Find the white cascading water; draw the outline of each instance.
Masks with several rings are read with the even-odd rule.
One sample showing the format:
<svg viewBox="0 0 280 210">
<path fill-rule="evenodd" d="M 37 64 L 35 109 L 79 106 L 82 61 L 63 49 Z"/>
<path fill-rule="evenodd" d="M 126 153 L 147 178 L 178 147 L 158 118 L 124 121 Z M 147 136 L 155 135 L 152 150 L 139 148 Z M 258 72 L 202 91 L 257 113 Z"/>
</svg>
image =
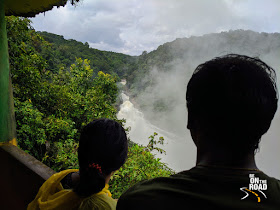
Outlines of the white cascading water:
<svg viewBox="0 0 280 210">
<path fill-rule="evenodd" d="M 117 115 L 118 119 L 126 119 L 126 125 L 131 127 L 129 134 L 130 139 L 134 142 L 146 146 L 149 141 L 148 137 L 152 135 L 154 132 L 158 133 L 158 137 L 163 135 L 164 139 L 164 145 L 160 147 L 166 151 L 166 155 L 155 152 L 156 156 L 157 157 L 162 159 L 162 162 L 166 163 L 169 167 L 176 171 L 176 172 L 188 169 L 195 165 L 195 158 L 196 150 L 194 145 L 192 142 L 177 136 L 173 133 L 167 132 L 153 125 L 145 119 L 143 113 L 138 110 L 129 100 L 129 96 L 122 92 L 121 97 L 123 102 Z M 126 84 L 123 82 L 124 86 Z"/>
</svg>

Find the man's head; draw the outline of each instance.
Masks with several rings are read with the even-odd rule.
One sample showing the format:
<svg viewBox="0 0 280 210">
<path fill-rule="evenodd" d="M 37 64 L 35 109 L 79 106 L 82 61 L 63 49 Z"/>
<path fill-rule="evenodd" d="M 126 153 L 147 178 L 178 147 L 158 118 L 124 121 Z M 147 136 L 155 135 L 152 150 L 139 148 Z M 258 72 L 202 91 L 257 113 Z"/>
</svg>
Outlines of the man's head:
<svg viewBox="0 0 280 210">
<path fill-rule="evenodd" d="M 188 119 L 188 129 L 197 134 L 201 137 L 206 145 L 217 145 L 247 151 L 257 148 L 261 137 L 269 128 L 272 120 L 277 109 L 278 95 L 276 85 L 276 76 L 274 70 L 259 59 L 240 55 L 230 54 L 225 56 L 216 58 L 198 66 L 194 72 L 192 77 L 188 83 L 186 97 L 189 116 Z"/>
</svg>

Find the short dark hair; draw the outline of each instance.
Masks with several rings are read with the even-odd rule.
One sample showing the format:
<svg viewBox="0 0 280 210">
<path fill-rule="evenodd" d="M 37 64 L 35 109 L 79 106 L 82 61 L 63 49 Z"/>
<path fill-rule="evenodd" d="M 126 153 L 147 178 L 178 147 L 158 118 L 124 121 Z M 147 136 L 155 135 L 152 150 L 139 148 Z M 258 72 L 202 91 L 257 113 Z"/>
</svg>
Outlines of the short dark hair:
<svg viewBox="0 0 280 210">
<path fill-rule="evenodd" d="M 79 144 L 78 152 L 78 156 L 80 171 L 80 182 L 74 190 L 78 195 L 83 196 L 88 196 L 92 194 L 96 193 L 100 191 L 104 188 L 105 184 L 105 177 L 114 171 L 118 169 L 125 163 L 127 156 L 128 148 L 127 137 L 125 131 L 121 125 L 117 122 L 113 120 L 107 119 L 96 119 L 84 127 L 81 133 Z M 89 167 L 90 164 L 98 164 L 101 168 L 101 172 L 96 168 Z"/>
<path fill-rule="evenodd" d="M 187 86 L 186 98 L 189 117 L 188 126 L 189 129 L 200 127 L 198 129 L 216 143 L 223 144 L 246 150 L 254 149 L 258 148 L 258 144 L 262 135 L 269 129 L 271 122 L 277 109 L 278 95 L 276 84 L 276 75 L 273 69 L 258 58 L 254 58 L 242 55 L 230 54 L 220 57 L 218 57 L 199 65 L 195 70 Z"/>
</svg>

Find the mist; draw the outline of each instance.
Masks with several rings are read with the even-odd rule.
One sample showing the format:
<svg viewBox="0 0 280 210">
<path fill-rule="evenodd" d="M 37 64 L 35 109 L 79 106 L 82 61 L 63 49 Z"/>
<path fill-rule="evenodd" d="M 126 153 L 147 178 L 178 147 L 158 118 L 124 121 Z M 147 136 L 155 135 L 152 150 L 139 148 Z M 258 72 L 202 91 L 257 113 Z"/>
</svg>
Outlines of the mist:
<svg viewBox="0 0 280 210">
<path fill-rule="evenodd" d="M 142 122 L 142 126 L 137 125 L 131 125 L 132 129 L 131 139 L 139 142 L 146 143 L 149 135 L 146 131 L 152 132 L 151 126 L 143 126 L 145 123 L 149 123 L 157 129 L 164 130 L 170 134 L 165 134 L 159 131 L 159 135 L 164 137 L 167 144 L 165 147 L 167 154 L 158 156 L 168 163 L 169 166 L 177 171 L 189 169 L 195 165 L 196 153 L 196 149 L 193 143 L 189 132 L 186 127 L 187 125 L 187 113 L 185 96 L 187 84 L 196 66 L 215 57 L 231 53 L 241 54 L 259 58 L 275 69 L 278 79 L 279 77 L 280 54 L 279 41 L 273 35 L 261 34 L 249 31 L 238 31 L 235 32 L 206 35 L 202 37 L 195 37 L 188 39 L 178 39 L 171 43 L 168 43 L 169 51 L 174 57 L 172 61 L 165 64 L 164 70 L 157 67 L 151 67 L 150 71 L 142 78 L 141 82 L 145 85 L 147 80 L 151 81 L 151 86 L 146 87 L 145 91 L 141 91 L 134 100 L 134 104 L 141 112 L 142 118 L 147 121 Z M 258 153 L 256 155 L 257 166 L 267 174 L 280 179 L 280 165 L 275 163 L 280 157 L 279 149 L 280 145 L 279 137 L 280 133 L 279 127 L 280 123 L 280 112 L 279 108 L 268 132 L 262 137 Z M 158 106 L 157 104 L 164 104 L 164 107 L 160 110 L 155 109 L 155 105 Z M 229 41 L 228 35 L 232 36 Z M 136 133 L 132 133 L 138 130 L 140 130 Z M 279 83 L 277 83 L 278 88 L 279 90 Z M 258 39 L 262 39 L 261 43 Z"/>
</svg>

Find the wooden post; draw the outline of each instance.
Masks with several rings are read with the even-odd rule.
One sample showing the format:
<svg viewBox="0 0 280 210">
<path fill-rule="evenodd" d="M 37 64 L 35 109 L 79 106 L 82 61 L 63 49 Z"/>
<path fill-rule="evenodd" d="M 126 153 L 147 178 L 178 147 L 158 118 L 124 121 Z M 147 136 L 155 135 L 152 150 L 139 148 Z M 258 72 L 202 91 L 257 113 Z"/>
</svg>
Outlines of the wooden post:
<svg viewBox="0 0 280 210">
<path fill-rule="evenodd" d="M 15 121 L 13 99 L 11 80 L 10 76 L 9 67 L 9 62 L 8 47 L 6 27 L 5 19 L 4 0 L 0 0 L 0 142 L 9 142 L 16 145 L 15 134 Z"/>
</svg>

